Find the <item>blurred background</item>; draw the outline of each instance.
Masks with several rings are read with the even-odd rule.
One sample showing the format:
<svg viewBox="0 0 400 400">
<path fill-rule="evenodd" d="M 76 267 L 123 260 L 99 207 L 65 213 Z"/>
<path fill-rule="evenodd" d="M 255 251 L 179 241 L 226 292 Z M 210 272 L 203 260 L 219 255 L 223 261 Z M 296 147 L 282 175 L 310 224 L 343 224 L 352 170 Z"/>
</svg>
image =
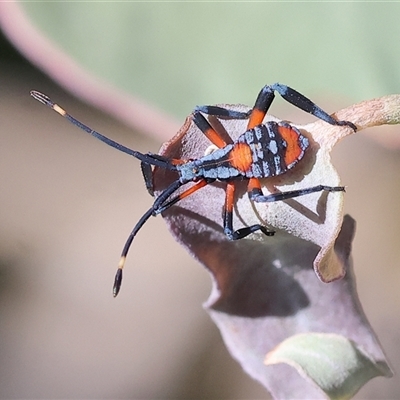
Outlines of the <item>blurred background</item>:
<svg viewBox="0 0 400 400">
<path fill-rule="evenodd" d="M 399 4 L 328 3 L 324 4 L 236 3 L 54 3 L 0 3 L 0 22 L 4 32 L 0 38 L 0 330 L 0 398 L 263 399 L 270 398 L 263 388 L 244 374 L 225 348 L 218 332 L 201 305 L 207 298 L 212 284 L 207 272 L 173 241 L 160 217 L 151 219 L 136 238 L 127 262 L 122 291 L 117 299 L 112 298 L 111 289 L 120 251 L 132 227 L 152 202 L 142 182 L 139 163 L 84 134 L 28 95 L 33 88 L 48 94 L 74 116 L 113 139 L 139 151 L 158 151 L 161 143 L 171 137 L 196 104 L 243 103 L 251 105 L 263 84 L 279 81 L 296 88 L 330 112 L 362 100 L 400 92 Z M 347 189 L 345 209 L 358 222 L 353 254 L 360 301 L 395 371 L 400 371 L 400 321 L 398 316 L 400 271 L 400 152 L 400 127 L 379 127 L 346 139 L 334 150 L 333 159 Z M 357 399 L 399 399 L 400 380 L 397 374 L 393 379 L 375 378 L 357 393 Z M 311 119 L 278 99 L 271 112 L 276 116 L 301 122 Z M 54 47 L 77 63 L 78 69 L 69 68 Z M 144 124 L 137 113 L 139 106 L 149 113 Z M 28 28 L 30 23 L 42 35 L 37 39 Z M 166 129 L 151 129 L 162 120 Z M 35 66 L 14 49 L 16 45 Z M 92 106 L 72 96 L 83 96 Z"/>
</svg>

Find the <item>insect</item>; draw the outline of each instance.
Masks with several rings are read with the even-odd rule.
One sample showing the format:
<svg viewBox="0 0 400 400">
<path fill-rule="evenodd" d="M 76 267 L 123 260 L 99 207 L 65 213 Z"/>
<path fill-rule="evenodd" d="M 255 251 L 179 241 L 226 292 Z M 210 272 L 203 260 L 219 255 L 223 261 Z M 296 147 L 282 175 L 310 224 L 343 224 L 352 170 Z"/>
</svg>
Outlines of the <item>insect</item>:
<svg viewBox="0 0 400 400">
<path fill-rule="evenodd" d="M 336 120 L 305 96 L 286 85 L 276 83 L 262 88 L 252 109 L 247 112 L 241 112 L 217 106 L 197 106 L 192 113 L 192 121 L 218 149 L 200 158 L 192 160 L 169 159 L 160 155 L 150 153 L 144 154 L 126 147 L 106 137 L 90 128 L 73 117 L 43 94 L 32 90 L 31 95 L 37 100 L 48 106 L 75 125 L 107 144 L 140 160 L 142 171 L 147 189 L 152 195 L 154 191 L 152 180 L 153 166 L 175 171 L 178 177 L 156 197 L 152 205 L 137 222 L 124 245 L 113 286 L 113 296 L 117 296 L 120 290 L 122 281 L 122 272 L 129 249 L 135 236 L 149 218 L 160 214 L 181 200 L 215 181 L 226 182 L 226 193 L 223 211 L 223 231 L 230 240 L 238 240 L 258 231 L 268 236 L 273 236 L 275 232 L 260 224 L 256 224 L 235 230 L 233 226 L 233 215 L 235 179 L 247 180 L 247 189 L 250 200 L 256 202 L 276 202 L 321 191 L 334 192 L 344 191 L 344 187 L 320 185 L 301 189 L 264 195 L 261 189 L 260 179 L 281 175 L 295 167 L 303 157 L 309 146 L 309 141 L 297 128 L 286 122 L 263 121 L 277 92 L 287 101 L 302 110 L 332 125 L 346 126 L 356 131 L 357 127 L 352 122 Z M 206 115 L 232 119 L 248 119 L 247 128 L 234 142 L 228 143 L 223 139 L 207 120 Z M 189 183 L 195 183 L 177 194 L 178 189 Z"/>
</svg>

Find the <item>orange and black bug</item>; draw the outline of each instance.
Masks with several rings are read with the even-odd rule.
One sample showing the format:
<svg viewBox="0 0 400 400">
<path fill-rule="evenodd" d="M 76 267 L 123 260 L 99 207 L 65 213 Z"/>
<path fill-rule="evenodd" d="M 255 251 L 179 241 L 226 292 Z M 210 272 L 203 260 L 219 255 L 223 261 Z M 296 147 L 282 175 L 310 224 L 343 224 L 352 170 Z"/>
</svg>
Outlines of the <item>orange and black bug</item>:
<svg viewBox="0 0 400 400">
<path fill-rule="evenodd" d="M 297 128 L 286 122 L 278 122 L 270 121 L 263 123 L 264 118 L 275 96 L 274 91 L 278 92 L 284 99 L 300 109 L 313 115 L 332 125 L 347 126 L 356 131 L 356 125 L 347 121 L 337 121 L 306 97 L 288 86 L 277 83 L 262 88 L 252 109 L 246 113 L 215 106 L 206 106 L 196 107 L 192 115 L 193 122 L 218 149 L 211 153 L 195 160 L 171 160 L 165 157 L 151 153 L 144 154 L 128 148 L 104 136 L 78 121 L 46 96 L 36 91 L 30 92 L 33 97 L 51 108 L 80 128 L 107 144 L 140 160 L 145 183 L 150 194 L 154 195 L 152 180 L 153 166 L 176 171 L 179 177 L 159 194 L 153 204 L 139 220 L 129 236 L 123 249 L 114 282 L 113 295 L 117 297 L 122 281 L 122 271 L 128 251 L 135 236 L 148 219 L 161 213 L 181 200 L 203 187 L 216 181 L 226 182 L 226 194 L 223 212 L 223 224 L 224 232 L 231 241 L 241 239 L 259 230 L 267 236 L 273 236 L 274 232 L 259 224 L 233 230 L 233 214 L 235 179 L 248 180 L 248 194 L 251 201 L 258 202 L 272 202 L 279 201 L 321 191 L 335 192 L 345 190 L 342 186 L 331 186 L 321 185 L 302 189 L 263 195 L 259 179 L 281 175 L 294 167 L 303 157 L 309 145 L 309 141 Z M 227 143 L 208 122 L 204 115 L 211 115 L 223 118 L 236 119 L 248 119 L 247 129 L 238 138 L 235 142 Z M 174 196 L 175 191 L 191 181 L 194 185 Z"/>
</svg>

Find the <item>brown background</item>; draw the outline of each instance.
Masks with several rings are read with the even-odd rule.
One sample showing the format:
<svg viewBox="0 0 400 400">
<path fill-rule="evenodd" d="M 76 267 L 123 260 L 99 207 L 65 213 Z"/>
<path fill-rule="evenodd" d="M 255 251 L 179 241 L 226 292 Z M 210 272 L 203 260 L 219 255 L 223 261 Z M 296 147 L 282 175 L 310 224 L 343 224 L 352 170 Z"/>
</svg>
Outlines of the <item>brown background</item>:
<svg viewBox="0 0 400 400">
<path fill-rule="evenodd" d="M 1 313 L 0 374 L 0 398 L 172 398 L 176 399 L 269 398 L 264 389 L 245 375 L 227 353 L 216 329 L 200 305 L 207 299 L 211 285 L 206 271 L 186 254 L 170 236 L 161 218 L 151 219 L 137 238 L 128 259 L 122 292 L 116 300 L 111 297 L 112 282 L 120 251 L 130 230 L 151 201 L 143 185 L 138 162 L 88 137 L 55 114 L 29 97 L 29 90 L 36 89 L 48 93 L 78 118 L 116 140 L 141 151 L 157 151 L 160 145 L 71 98 L 10 51 L 0 61 L 0 306 Z M 334 161 L 347 188 L 345 208 L 358 222 L 353 254 L 360 298 L 366 313 L 395 369 L 400 370 L 399 284 L 400 280 L 400 153 L 380 147 L 361 133 L 342 142 L 334 152 Z M 356 397 L 360 399 L 399 398 L 400 382 L 396 375 L 393 379 L 377 378 L 366 385 Z M 314 99 L 329 111 L 349 104 L 329 104 L 325 99 Z M 289 107 L 276 112 L 300 119 Z M 379 135 L 383 128 L 374 131 Z"/>
</svg>

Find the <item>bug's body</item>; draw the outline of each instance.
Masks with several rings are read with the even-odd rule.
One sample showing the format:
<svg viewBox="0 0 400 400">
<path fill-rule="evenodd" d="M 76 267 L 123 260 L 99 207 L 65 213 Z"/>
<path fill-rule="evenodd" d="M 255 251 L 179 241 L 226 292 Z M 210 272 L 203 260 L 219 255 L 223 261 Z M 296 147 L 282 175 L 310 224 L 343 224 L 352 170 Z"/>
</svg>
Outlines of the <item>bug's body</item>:
<svg viewBox="0 0 400 400">
<path fill-rule="evenodd" d="M 239 136 L 235 143 L 229 144 L 203 157 L 177 166 L 181 182 L 185 183 L 200 178 L 214 179 L 224 181 L 239 177 L 244 178 L 265 178 L 280 175 L 291 169 L 302 159 L 309 144 L 308 139 L 296 128 L 287 123 L 270 121 L 265 124 L 258 125 Z"/>
<path fill-rule="evenodd" d="M 156 197 L 152 205 L 136 224 L 128 238 L 123 250 L 114 283 L 113 291 L 114 297 L 118 294 L 122 280 L 122 270 L 132 241 L 145 222 L 152 216 L 158 215 L 181 200 L 203 187 L 216 181 L 226 182 L 226 192 L 223 216 L 223 231 L 230 240 L 242 239 L 254 232 L 260 231 L 267 236 L 273 236 L 274 232 L 260 224 L 244 227 L 237 230 L 233 230 L 233 212 L 235 185 L 235 179 L 248 180 L 248 194 L 251 201 L 260 202 L 272 202 L 279 201 L 321 191 L 335 192 L 345 190 L 340 186 L 336 187 L 321 185 L 302 189 L 263 195 L 259 179 L 281 175 L 296 166 L 303 157 L 309 146 L 309 141 L 298 129 L 288 123 L 270 121 L 263 123 L 264 118 L 275 96 L 276 90 L 283 98 L 297 107 L 319 118 L 332 125 L 345 126 L 355 130 L 357 126 L 347 121 L 337 121 L 306 97 L 288 86 L 277 83 L 262 88 L 252 109 L 246 113 L 216 106 L 206 106 L 196 107 L 192 115 L 194 125 L 218 148 L 213 152 L 195 160 L 172 160 L 156 154 L 144 154 L 128 148 L 98 133 L 74 118 L 43 94 L 33 91 L 31 96 L 47 105 L 74 124 L 107 144 L 140 160 L 145 183 L 150 194 L 155 195 L 152 180 L 152 165 L 178 172 L 178 179 L 173 182 Z M 214 129 L 206 118 L 206 114 L 231 119 L 248 119 L 247 128 L 235 142 L 227 143 Z M 178 189 L 191 182 L 195 184 L 175 195 Z"/>
</svg>

